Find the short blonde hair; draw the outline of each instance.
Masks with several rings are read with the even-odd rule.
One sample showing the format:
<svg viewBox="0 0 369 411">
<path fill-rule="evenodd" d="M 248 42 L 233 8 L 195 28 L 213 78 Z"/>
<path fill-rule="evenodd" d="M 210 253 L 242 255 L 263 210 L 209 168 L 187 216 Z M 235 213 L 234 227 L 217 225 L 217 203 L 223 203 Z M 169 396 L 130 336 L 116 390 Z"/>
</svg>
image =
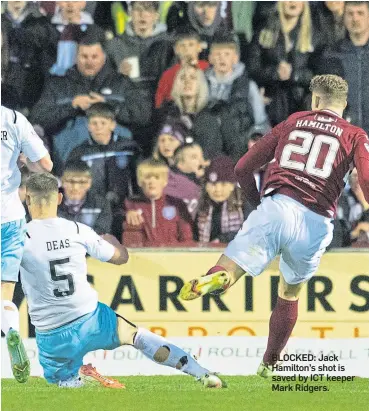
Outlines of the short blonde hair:
<svg viewBox="0 0 369 411">
<path fill-rule="evenodd" d="M 184 108 L 181 95 L 180 88 L 180 80 L 181 76 L 187 68 L 191 68 L 196 71 L 198 86 L 198 92 L 196 104 L 196 113 L 198 113 L 208 104 L 209 98 L 209 93 L 207 81 L 204 74 L 202 70 L 196 67 L 192 66 L 188 66 L 186 67 L 182 67 L 178 72 L 175 78 L 172 89 L 171 96 L 173 100 L 182 113 L 184 113 Z"/>
<path fill-rule="evenodd" d="M 326 74 L 324 75 L 318 75 L 313 78 L 310 83 L 310 91 L 319 95 L 323 99 L 329 103 L 335 102 L 338 103 L 343 104 L 346 102 L 348 94 L 348 84 L 346 80 L 339 76 L 330 74 Z"/>
<path fill-rule="evenodd" d="M 138 185 L 139 184 L 140 186 L 144 178 L 151 174 L 157 175 L 167 180 L 169 175 L 169 167 L 162 161 L 157 160 L 152 158 L 143 161 L 137 166 L 137 170 L 136 172 Z"/>
</svg>

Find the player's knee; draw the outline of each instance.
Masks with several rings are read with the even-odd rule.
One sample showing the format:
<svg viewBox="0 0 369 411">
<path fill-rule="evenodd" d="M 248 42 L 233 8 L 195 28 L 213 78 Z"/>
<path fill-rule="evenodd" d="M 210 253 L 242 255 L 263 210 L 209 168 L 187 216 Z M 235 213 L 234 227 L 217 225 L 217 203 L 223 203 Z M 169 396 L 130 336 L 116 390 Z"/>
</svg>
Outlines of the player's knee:
<svg viewBox="0 0 369 411">
<path fill-rule="evenodd" d="M 13 298 L 14 291 L 15 287 L 15 283 L 13 282 L 6 282 L 2 281 L 1 284 L 1 294 L 2 300 L 10 300 L 10 302 Z"/>
</svg>

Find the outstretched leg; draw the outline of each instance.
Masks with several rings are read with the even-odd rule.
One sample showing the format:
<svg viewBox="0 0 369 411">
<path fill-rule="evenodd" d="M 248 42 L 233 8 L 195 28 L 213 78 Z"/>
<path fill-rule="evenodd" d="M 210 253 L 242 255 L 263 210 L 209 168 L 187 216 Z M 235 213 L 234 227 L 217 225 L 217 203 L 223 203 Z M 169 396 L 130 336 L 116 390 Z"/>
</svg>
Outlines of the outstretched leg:
<svg viewBox="0 0 369 411">
<path fill-rule="evenodd" d="M 222 293 L 235 284 L 246 272 L 232 260 L 223 254 L 222 255 L 216 265 L 209 270 L 204 276 L 194 279 L 184 284 L 180 292 L 180 298 L 184 300 L 192 300 L 209 293 Z"/>
<path fill-rule="evenodd" d="M 217 376 L 212 373 L 207 369 L 201 366 L 194 358 L 184 351 L 164 338 L 143 328 L 139 328 L 122 317 L 118 316 L 118 335 L 122 345 L 131 345 L 143 352 L 144 355 L 156 363 L 171 367 L 195 377 L 199 380 L 206 386 L 212 388 L 218 388 L 225 387 L 225 383 Z"/>
<path fill-rule="evenodd" d="M 293 285 L 287 284 L 282 275 L 281 274 L 278 291 L 278 298 L 277 303 L 271 315 L 269 326 L 269 332 L 267 348 L 263 358 L 263 361 L 259 367 L 258 374 L 263 377 L 267 377 L 271 375 L 273 367 L 278 361 L 279 357 L 289 338 L 292 332 L 298 317 L 298 297 L 302 288 L 305 283 L 301 283 Z"/>
</svg>

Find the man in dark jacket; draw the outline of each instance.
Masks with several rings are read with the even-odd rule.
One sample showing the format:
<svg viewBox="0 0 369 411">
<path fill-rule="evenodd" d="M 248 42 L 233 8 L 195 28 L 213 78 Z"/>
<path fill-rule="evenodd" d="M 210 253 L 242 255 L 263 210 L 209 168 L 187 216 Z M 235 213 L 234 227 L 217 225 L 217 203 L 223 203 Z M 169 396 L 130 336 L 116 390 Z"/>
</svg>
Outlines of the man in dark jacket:
<svg viewBox="0 0 369 411">
<path fill-rule="evenodd" d="M 348 33 L 345 39 L 341 40 L 332 48 L 326 52 L 321 62 L 319 72 L 322 73 L 336 73 L 341 75 L 345 78 L 349 85 L 348 106 L 346 113 L 346 118 L 355 125 L 362 128 L 369 134 L 369 30 L 369 3 L 365 1 L 345 2 L 344 22 Z"/>
<path fill-rule="evenodd" d="M 112 233 L 112 213 L 109 201 L 95 192 L 91 191 L 92 179 L 89 167 L 83 162 L 68 163 L 62 177 L 63 197 L 62 202 L 58 208 L 58 216 L 70 220 L 86 224 L 100 234 Z"/>
<path fill-rule="evenodd" d="M 93 103 L 106 102 L 112 106 L 116 114 L 117 122 L 122 125 L 126 125 L 132 130 L 134 135 L 140 128 L 148 123 L 151 117 L 151 102 L 145 90 L 137 89 L 127 77 L 116 73 L 108 61 L 101 44 L 95 38 L 86 36 L 79 45 L 76 66 L 69 70 L 65 77 L 51 77 L 47 83 L 40 99 L 31 113 L 31 122 L 42 126 L 48 135 L 53 136 L 57 140 L 57 134 L 66 128 L 73 129 L 77 117 L 85 117 L 85 112 Z M 62 157 L 62 153 L 55 150 L 54 154 Z"/>
</svg>

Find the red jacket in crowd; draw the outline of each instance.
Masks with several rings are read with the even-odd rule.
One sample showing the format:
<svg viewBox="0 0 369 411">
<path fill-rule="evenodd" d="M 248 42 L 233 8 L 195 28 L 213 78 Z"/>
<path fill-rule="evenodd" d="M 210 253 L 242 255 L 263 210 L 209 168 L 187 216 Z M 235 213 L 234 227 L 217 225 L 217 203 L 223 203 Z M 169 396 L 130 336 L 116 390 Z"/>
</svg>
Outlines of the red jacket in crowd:
<svg viewBox="0 0 369 411">
<path fill-rule="evenodd" d="M 193 241 L 193 230 L 191 217 L 187 210 L 186 205 L 180 200 L 164 195 L 160 200 L 150 200 L 146 198 L 141 198 L 137 200 L 125 200 L 125 207 L 126 211 L 133 210 L 141 210 L 144 221 L 140 226 L 134 226 L 124 223 L 123 232 L 123 245 L 130 247 L 152 247 L 169 246 L 185 244 L 190 245 Z"/>
<path fill-rule="evenodd" d="M 175 64 L 164 72 L 160 79 L 156 93 L 155 100 L 155 107 L 160 108 L 162 104 L 166 101 L 171 101 L 171 93 L 174 82 L 176 75 L 181 68 L 181 64 Z M 198 68 L 204 71 L 209 67 L 209 63 L 203 59 L 198 62 Z"/>
</svg>

